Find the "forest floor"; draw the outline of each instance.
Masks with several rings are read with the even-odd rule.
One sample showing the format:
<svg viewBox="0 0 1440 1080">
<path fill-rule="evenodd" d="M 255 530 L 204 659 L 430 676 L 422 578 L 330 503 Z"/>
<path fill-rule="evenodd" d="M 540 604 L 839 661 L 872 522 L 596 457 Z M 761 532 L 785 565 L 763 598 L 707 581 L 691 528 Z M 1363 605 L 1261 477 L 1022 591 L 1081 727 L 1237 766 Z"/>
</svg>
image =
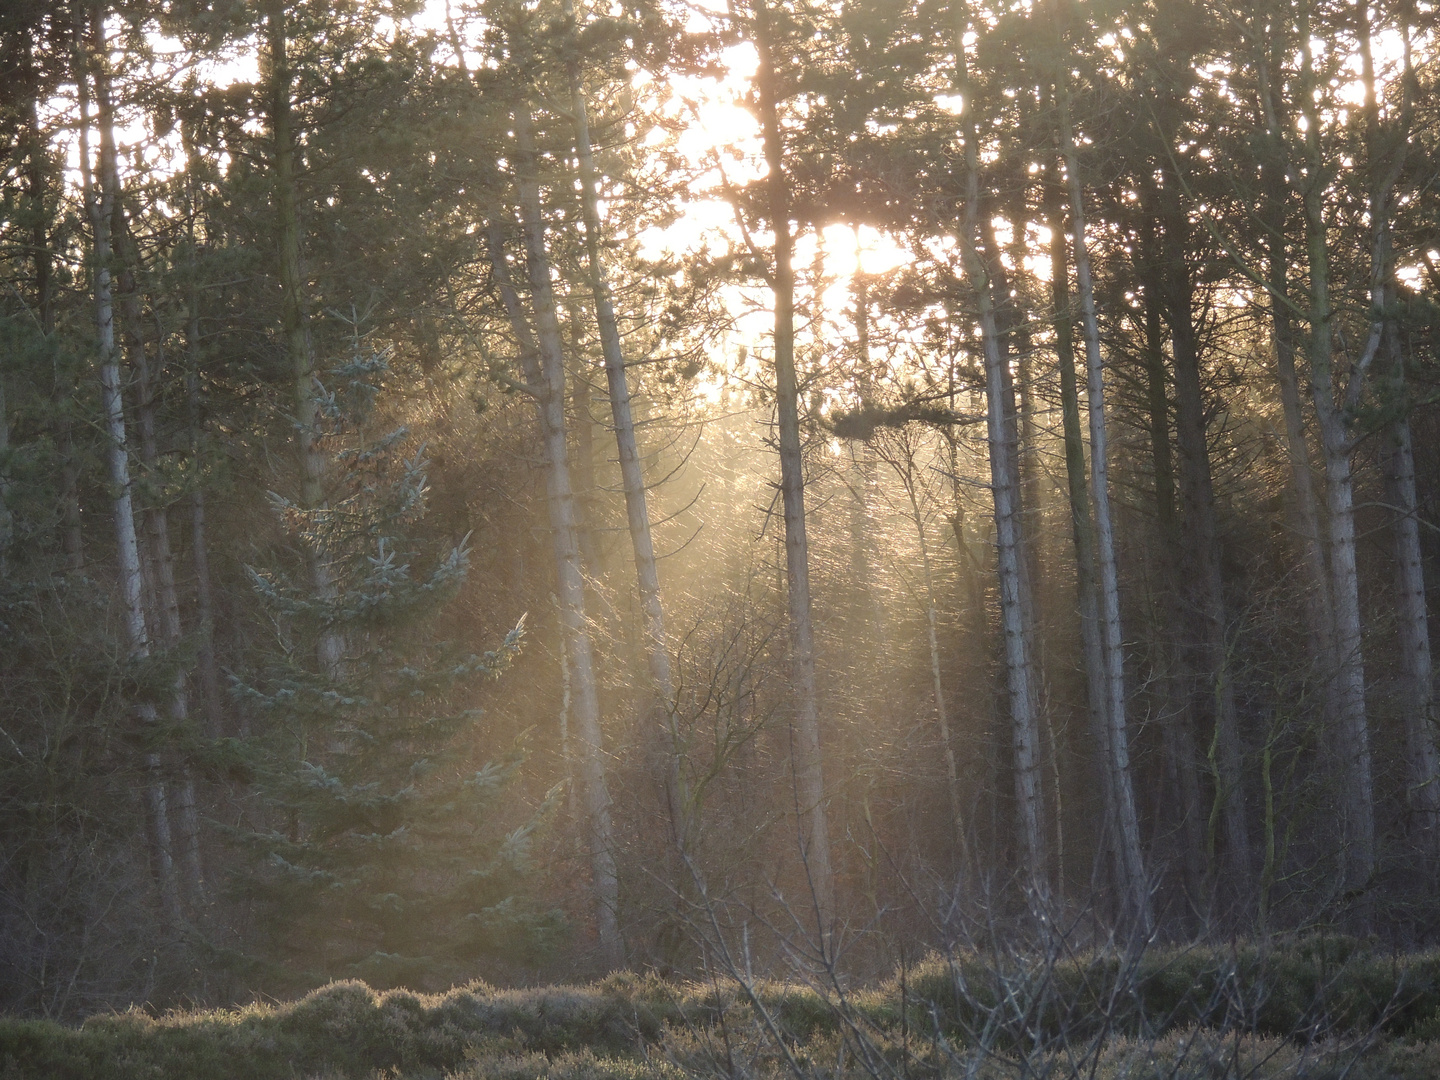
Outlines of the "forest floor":
<svg viewBox="0 0 1440 1080">
<path fill-rule="evenodd" d="M 884 981 L 851 991 L 839 980 L 785 983 L 732 977 L 703 984 L 620 973 L 593 985 L 504 990 L 477 983 L 437 995 L 373 990 L 359 982 L 333 983 L 288 1004 L 154 1015 L 141 1010 L 93 1017 L 76 1028 L 41 1020 L 0 1019 L 0 1079 L 349 1080 L 676 1080 L 706 1077 L 765 1080 L 923 1080 L 927 1078 L 1253 1078 L 1304 1077 L 1331 1080 L 1418 1080 L 1440 1076 L 1440 952 L 1386 954 L 1346 939 L 1277 946 L 1153 947 L 1131 954 L 1115 951 L 933 956 Z"/>
</svg>

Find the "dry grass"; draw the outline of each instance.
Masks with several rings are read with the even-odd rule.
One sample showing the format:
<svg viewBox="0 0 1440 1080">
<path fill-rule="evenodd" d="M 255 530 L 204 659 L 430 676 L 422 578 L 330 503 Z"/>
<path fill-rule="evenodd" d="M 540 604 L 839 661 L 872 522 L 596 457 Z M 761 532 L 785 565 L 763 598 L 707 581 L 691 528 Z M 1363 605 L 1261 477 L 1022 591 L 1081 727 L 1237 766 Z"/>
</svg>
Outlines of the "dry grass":
<svg viewBox="0 0 1440 1080">
<path fill-rule="evenodd" d="M 1135 957 L 1109 951 L 1036 957 L 963 955 L 931 958 L 896 980 L 848 993 L 795 984 L 756 983 L 753 1003 L 738 985 L 697 985 L 624 974 L 587 986 L 505 991 L 474 983 L 440 995 L 374 991 L 357 982 L 335 983 L 287 1005 L 153 1015 L 140 1011 L 94 1017 L 76 1029 L 38 1021 L 0 1020 L 0 1077 L 17 1079 L 292 1080 L 299 1078 L 422 1080 L 678 1080 L 682 1078 L 886 1080 L 1050 1078 L 1312 1078 L 1370 1080 L 1440 1077 L 1440 955 L 1385 956 L 1334 940 L 1280 948 L 1151 949 Z"/>
</svg>

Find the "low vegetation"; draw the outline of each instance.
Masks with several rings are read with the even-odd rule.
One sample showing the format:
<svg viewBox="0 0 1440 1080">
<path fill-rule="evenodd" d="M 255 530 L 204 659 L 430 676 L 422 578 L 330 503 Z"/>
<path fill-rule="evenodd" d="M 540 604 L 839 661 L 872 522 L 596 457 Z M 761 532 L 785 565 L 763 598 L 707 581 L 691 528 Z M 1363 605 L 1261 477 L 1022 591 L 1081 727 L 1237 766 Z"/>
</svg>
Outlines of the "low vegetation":
<svg viewBox="0 0 1440 1080">
<path fill-rule="evenodd" d="M 850 1077 L 874 1080 L 928 1077 L 1248 1077 L 1421 1078 L 1440 1073 L 1440 952 L 1386 955 L 1353 941 L 1326 939 L 1280 947 L 1154 948 L 1130 956 L 1115 950 L 1009 956 L 962 953 L 931 957 L 871 986 L 848 991 L 840 981 L 674 983 L 654 976 L 617 975 L 590 986 L 500 990 L 477 982 L 434 996 L 399 990 L 377 993 L 361 982 L 335 982 L 289 1004 L 154 1015 L 141 1010 L 92 1017 L 76 1028 L 45 1021 L 0 1020 L 0 1075 L 9 1080 L 80 1080 L 360 1078 L 486 1080 L 664 1080 L 682 1077 Z"/>
</svg>

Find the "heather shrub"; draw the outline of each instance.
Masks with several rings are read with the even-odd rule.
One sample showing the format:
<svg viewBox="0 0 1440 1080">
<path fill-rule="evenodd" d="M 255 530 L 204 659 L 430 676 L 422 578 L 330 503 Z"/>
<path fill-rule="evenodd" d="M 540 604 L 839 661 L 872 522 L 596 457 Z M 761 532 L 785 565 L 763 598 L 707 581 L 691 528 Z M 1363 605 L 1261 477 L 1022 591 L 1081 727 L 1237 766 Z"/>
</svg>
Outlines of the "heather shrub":
<svg viewBox="0 0 1440 1080">
<path fill-rule="evenodd" d="M 589 985 L 500 990 L 477 982 L 434 996 L 401 989 L 380 993 L 357 981 L 332 983 L 288 1004 L 153 1015 L 140 1010 L 93 1017 L 77 1028 L 44 1021 L 0 1020 L 0 1078 L 60 1080 L 293 1080 L 310 1077 L 403 1080 L 673 1080 L 727 1077 L 857 1080 L 966 1076 L 984 1080 L 1026 1076 L 1116 1078 L 1287 1077 L 1409 1080 L 1440 1075 L 1440 1011 L 1435 954 L 1390 957 L 1347 944 L 1303 943 L 1282 948 L 1154 949 L 1132 956 L 1105 951 L 991 958 L 975 953 L 930 958 L 891 980 L 850 992 L 831 984 L 722 981 L 701 985 L 623 973 Z"/>
</svg>

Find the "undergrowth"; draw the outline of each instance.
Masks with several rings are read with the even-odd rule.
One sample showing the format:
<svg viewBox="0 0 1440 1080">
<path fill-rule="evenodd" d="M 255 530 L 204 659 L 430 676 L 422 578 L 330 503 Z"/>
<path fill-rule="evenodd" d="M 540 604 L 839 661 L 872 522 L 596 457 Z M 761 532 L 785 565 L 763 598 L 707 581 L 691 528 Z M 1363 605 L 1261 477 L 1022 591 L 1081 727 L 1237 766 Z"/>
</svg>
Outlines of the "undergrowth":
<svg viewBox="0 0 1440 1080">
<path fill-rule="evenodd" d="M 436 996 L 397 990 L 379 994 L 358 981 L 334 983 L 289 1004 L 153 1015 L 141 1010 L 93 1017 L 78 1027 L 15 1019 L 0 1020 L 0 1077 L 22 1080 L 190 1080 L 379 1080 L 680 1080 L 684 1078 L 886 1080 L 1034 1077 L 1140 1078 L 1305 1077 L 1321 1080 L 1407 1080 L 1440 1075 L 1440 953 L 1382 955 L 1350 941 L 1328 939 L 1281 948 L 1151 948 L 1135 955 L 1113 950 L 1032 956 L 967 953 L 932 957 L 877 985 L 844 992 L 838 982 L 677 983 L 650 976 L 617 975 L 591 986 L 502 991 L 477 982 Z"/>
</svg>

